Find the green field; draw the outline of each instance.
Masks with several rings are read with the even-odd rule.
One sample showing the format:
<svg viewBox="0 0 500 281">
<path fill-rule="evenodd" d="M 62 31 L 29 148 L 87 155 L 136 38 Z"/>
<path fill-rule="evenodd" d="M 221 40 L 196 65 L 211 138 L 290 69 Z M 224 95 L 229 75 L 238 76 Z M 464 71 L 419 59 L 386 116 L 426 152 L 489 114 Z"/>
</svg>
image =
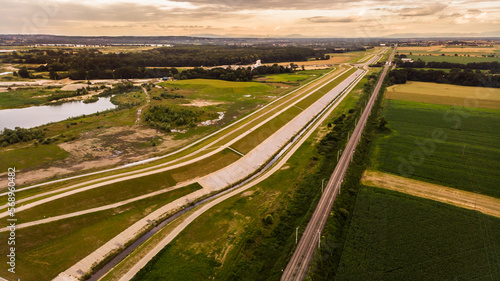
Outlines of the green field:
<svg viewBox="0 0 500 281">
<path fill-rule="evenodd" d="M 446 106 L 396 100 L 387 100 L 383 113 L 391 132 L 378 138 L 375 149 L 374 168 L 383 171 L 474 192 L 496 197 L 500 197 L 500 176 L 498 169 L 500 162 L 500 111 Z"/>
<path fill-rule="evenodd" d="M 41 166 L 45 166 L 49 165 L 55 161 L 62 159 L 68 156 L 67 152 L 56 145 L 40 145 L 37 147 L 32 147 L 10 150 L 0 151 L 0 159 L 3 159 L 0 163 L 0 171 L 6 171 L 10 167 L 14 167 L 21 170 L 25 168 L 29 167 L 33 165 Z"/>
<path fill-rule="evenodd" d="M 426 62 L 434 61 L 435 62 L 444 62 L 459 63 L 464 64 L 478 62 L 491 62 L 495 61 L 500 62 L 500 57 L 477 57 L 455 56 L 451 55 L 443 56 L 431 55 L 433 56 L 412 55 L 408 55 L 408 58 L 410 58 L 414 60 L 420 59 Z"/>
<path fill-rule="evenodd" d="M 496 280 L 500 280 L 500 219 L 488 216 L 477 212 L 459 208 L 449 205 L 377 188 L 365 187 L 359 192 L 350 226 L 335 280 Z"/>
<path fill-rule="evenodd" d="M 193 184 L 179 189 L 112 209 L 27 228 L 16 230 L 16 274 L 7 273 L 7 267 L 1 267 L 0 272 L 1 276 L 13 280 L 19 279 L 26 281 L 50 280 L 63 271 L 67 269 L 137 221 L 165 204 L 201 188 L 200 184 Z M 1 253 L 7 253 L 9 246 L 4 242 L 0 247 Z M 0 233 L 0 239 L 7 240 L 8 231 Z"/>
<path fill-rule="evenodd" d="M 50 95 L 55 93 L 55 89 L 44 89 L 28 88 L 23 89 L 11 90 L 7 92 L 0 92 L 0 109 L 17 108 L 21 107 L 25 107 L 35 105 L 40 105 L 46 102 L 47 100 L 46 96 L 50 96 Z"/>
<path fill-rule="evenodd" d="M 496 88 L 476 87 L 462 86 L 447 84 L 443 84 L 423 82 L 409 81 L 407 83 L 394 85 L 388 88 L 385 97 L 388 99 L 394 99 L 427 103 L 436 104 L 442 104 L 471 107 L 493 109 L 500 109 L 500 89 Z"/>
</svg>

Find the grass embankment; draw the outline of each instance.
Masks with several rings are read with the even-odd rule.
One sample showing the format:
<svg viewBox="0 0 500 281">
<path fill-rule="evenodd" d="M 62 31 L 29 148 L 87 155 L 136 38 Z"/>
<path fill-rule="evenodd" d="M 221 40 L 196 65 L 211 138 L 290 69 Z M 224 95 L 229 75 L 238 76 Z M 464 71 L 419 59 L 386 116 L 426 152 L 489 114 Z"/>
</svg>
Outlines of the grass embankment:
<svg viewBox="0 0 500 281">
<path fill-rule="evenodd" d="M 299 226 L 301 234 L 321 194 L 321 182 L 323 178 L 328 178 L 336 164 L 336 154 L 347 137 L 348 131 L 353 126 L 361 105 L 366 99 L 360 99 L 351 114 L 345 107 L 354 103 L 353 100 L 359 99 L 359 92 L 342 102 L 342 111 L 336 110 L 332 117 L 324 124 L 335 124 L 332 131 L 316 146 L 315 134 L 302 145 L 281 170 L 259 184 L 240 195 L 229 199 L 214 207 L 187 227 L 177 238 L 160 252 L 133 280 L 182 280 L 186 279 L 193 280 L 260 280 L 265 279 L 278 280 L 295 246 L 295 227 Z M 320 135 L 325 127 L 319 130 Z"/>
<path fill-rule="evenodd" d="M 449 205 L 396 192 L 364 186 L 359 193 L 341 260 L 335 280 L 500 280 L 500 235 L 500 219 L 492 217 L 473 211 L 459 208 Z"/>
<path fill-rule="evenodd" d="M 232 145 L 233 148 L 243 153 L 247 153 L 274 133 L 287 123 L 300 114 L 301 111 L 307 108 L 324 95 L 355 72 L 357 69 L 350 69 L 334 80 L 321 88 L 289 109 L 279 116 L 253 131 L 247 136 Z"/>
<path fill-rule="evenodd" d="M 28 228 L 20 229 L 16 232 L 16 274 L 9 273 L 6 266 L 0 269 L 0 274 L 5 278 L 31 281 L 50 280 L 104 244 L 138 220 L 162 206 L 174 200 L 201 188 L 199 184 L 194 184 L 157 196 L 132 203 L 114 209 L 99 212 Z M 7 253 L 9 246 L 4 242 L 0 247 L 1 253 Z M 7 240 L 9 232 L 0 233 L 0 239 Z"/>
<path fill-rule="evenodd" d="M 428 104 L 395 100 L 387 100 L 383 115 L 388 122 L 391 133 L 379 138 L 375 149 L 374 168 L 379 170 L 420 180 L 432 182 L 443 185 L 500 198 L 500 176 L 497 171 L 500 166 L 500 112 L 496 110 L 491 110 Z"/>
<path fill-rule="evenodd" d="M 393 99 L 419 102 L 435 104 L 458 105 L 462 105 L 472 107 L 495 109 L 500 109 L 500 89 L 496 88 L 476 87 L 461 86 L 446 84 L 429 83 L 425 82 L 408 81 L 406 84 L 399 84 L 389 87 L 385 97 L 388 99 Z"/>
<path fill-rule="evenodd" d="M 195 163 L 168 171 L 103 186 L 74 194 L 22 211 L 17 214 L 20 220 L 26 222 L 40 219 L 88 209 L 118 202 L 163 189 L 171 187 L 180 182 L 191 179 L 195 176 L 202 176 L 222 168 L 240 158 L 240 156 L 227 149 L 219 153 Z"/>
</svg>

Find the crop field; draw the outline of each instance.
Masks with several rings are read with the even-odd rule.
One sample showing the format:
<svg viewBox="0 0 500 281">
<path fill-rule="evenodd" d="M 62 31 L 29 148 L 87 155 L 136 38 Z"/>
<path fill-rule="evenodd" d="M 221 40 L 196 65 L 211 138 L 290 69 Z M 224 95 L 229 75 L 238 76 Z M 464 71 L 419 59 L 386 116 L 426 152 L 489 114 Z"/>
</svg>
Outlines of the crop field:
<svg viewBox="0 0 500 281">
<path fill-rule="evenodd" d="M 114 209 L 93 213 L 50 223 L 17 230 L 16 239 L 23 242 L 16 245 L 17 256 L 16 257 L 16 277 L 29 281 L 50 280 L 89 254 L 138 220 L 167 203 L 201 188 L 197 183 L 176 190 L 128 204 Z M 7 278 L 12 277 L 5 266 L 0 271 L 1 275 Z M 5 242 L 0 248 L 4 252 L 8 252 L 8 246 Z M 7 239 L 8 232 L 1 232 L 0 239 Z"/>
<path fill-rule="evenodd" d="M 500 111 L 494 110 L 454 107 L 396 100 L 386 100 L 383 115 L 388 122 L 388 128 L 392 131 L 376 139 L 375 155 L 373 164 L 375 169 L 420 180 L 432 182 L 439 184 L 495 197 L 500 198 L 500 176 L 498 169 L 500 162 Z"/>
<path fill-rule="evenodd" d="M 496 45 L 489 47 L 459 46 L 432 46 L 424 47 L 414 46 L 402 47 L 398 47 L 397 52 L 403 54 L 407 54 L 411 53 L 415 55 L 416 54 L 422 54 L 426 55 L 429 54 L 438 55 L 442 54 L 451 55 L 457 54 L 462 55 L 478 56 L 496 54 L 500 50 L 500 46 Z"/>
<path fill-rule="evenodd" d="M 346 241 L 335 280 L 500 280 L 500 219 L 492 217 L 476 212 L 429 200 L 391 191 L 370 187 L 364 187 L 359 192 L 348 232 Z"/>
<path fill-rule="evenodd" d="M 408 58 L 410 58 L 414 60 L 420 59 L 426 62 L 432 61 L 437 62 L 444 62 L 459 63 L 464 64 L 478 62 L 500 62 L 500 56 L 493 57 L 471 56 L 465 56 L 461 55 L 461 56 L 448 55 L 444 56 L 438 55 L 408 55 Z"/>
<path fill-rule="evenodd" d="M 409 81 L 405 84 L 397 84 L 388 88 L 385 97 L 388 99 L 392 99 L 438 104 L 452 105 L 493 109 L 500 109 L 500 89 L 496 88 L 476 87 L 458 86 L 456 85 Z"/>
</svg>

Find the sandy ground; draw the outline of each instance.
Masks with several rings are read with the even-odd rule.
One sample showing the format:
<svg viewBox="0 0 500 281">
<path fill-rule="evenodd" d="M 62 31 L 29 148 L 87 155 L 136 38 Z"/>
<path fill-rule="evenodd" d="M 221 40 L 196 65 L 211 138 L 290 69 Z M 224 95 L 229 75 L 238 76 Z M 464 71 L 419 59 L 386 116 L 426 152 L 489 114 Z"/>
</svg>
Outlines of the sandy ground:
<svg viewBox="0 0 500 281">
<path fill-rule="evenodd" d="M 215 105 L 223 104 L 226 102 L 216 102 L 204 100 L 198 99 L 194 99 L 196 100 L 192 100 L 191 103 L 187 104 L 181 104 L 184 106 L 189 106 L 202 107 L 206 106 Z"/>
<path fill-rule="evenodd" d="M 60 89 L 63 91 L 75 91 L 79 89 L 86 88 L 84 87 L 90 86 L 87 84 L 67 84 Z"/>
<path fill-rule="evenodd" d="M 492 197 L 448 187 L 415 180 L 402 177 L 390 174 L 374 171 L 365 171 L 362 180 L 362 184 L 396 191 L 432 200 L 441 202 L 459 207 L 478 211 L 491 216 L 500 217 L 500 199 Z"/>
</svg>

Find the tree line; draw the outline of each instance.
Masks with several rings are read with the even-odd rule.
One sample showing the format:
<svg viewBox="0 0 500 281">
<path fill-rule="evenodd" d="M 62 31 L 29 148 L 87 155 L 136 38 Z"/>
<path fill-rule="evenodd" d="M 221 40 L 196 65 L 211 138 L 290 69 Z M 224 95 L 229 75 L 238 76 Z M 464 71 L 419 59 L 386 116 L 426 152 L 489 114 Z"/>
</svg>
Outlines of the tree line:
<svg viewBox="0 0 500 281">
<path fill-rule="evenodd" d="M 36 49 L 19 52 L 14 52 L 10 55 L 2 59 L 4 63 L 37 64 L 41 66 L 31 69 L 41 72 L 48 72 L 55 76 L 61 72 L 68 73 L 71 79 L 92 79 L 127 78 L 158 77 L 165 76 L 166 69 L 156 70 L 147 67 L 206 67 L 222 65 L 238 65 L 251 64 L 260 59 L 264 62 L 306 61 L 310 58 L 328 59 L 325 55 L 326 50 L 315 50 L 309 47 L 299 47 L 289 46 L 285 47 L 267 46 L 244 47 L 228 46 L 187 46 L 165 47 L 139 52 L 117 53 L 103 53 L 96 49 L 87 49 L 75 50 L 71 49 L 51 50 L 40 50 Z"/>
<path fill-rule="evenodd" d="M 496 74 L 500 73 L 500 63 L 495 61 L 491 62 L 476 62 L 464 64 L 459 63 L 445 62 L 441 62 L 433 61 L 425 62 L 420 59 L 418 59 L 412 62 L 405 62 L 399 59 L 396 62 L 397 66 L 401 68 L 425 68 L 448 69 L 470 69 L 489 70 L 491 74 Z"/>
<path fill-rule="evenodd" d="M 453 69 L 448 73 L 441 70 L 422 70 L 411 68 L 406 68 L 402 69 L 398 69 L 392 70 L 389 74 L 389 81 L 393 84 L 404 84 L 408 81 L 413 81 L 430 82 L 451 84 L 464 86 L 491 87 L 500 88 L 500 76 L 498 75 L 486 74 L 482 73 L 478 70 L 474 71 L 470 69 Z"/>
</svg>

